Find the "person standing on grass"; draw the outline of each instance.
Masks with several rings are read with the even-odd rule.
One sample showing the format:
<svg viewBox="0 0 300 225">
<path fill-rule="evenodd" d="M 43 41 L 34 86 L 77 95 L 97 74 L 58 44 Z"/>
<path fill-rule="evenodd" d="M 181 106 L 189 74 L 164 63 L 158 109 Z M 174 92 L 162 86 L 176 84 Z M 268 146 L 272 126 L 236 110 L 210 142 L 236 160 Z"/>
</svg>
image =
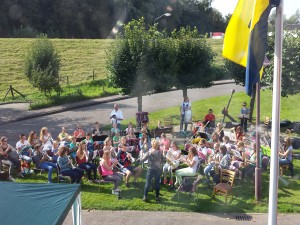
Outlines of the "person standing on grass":
<svg viewBox="0 0 300 225">
<path fill-rule="evenodd" d="M 121 122 L 124 118 L 123 119 L 123 114 L 121 110 L 119 110 L 119 104 L 114 104 L 114 110 L 111 112 L 110 117 L 110 118 L 112 122 L 112 124 L 116 123 L 117 125 L 117 127 L 120 131 L 121 129 Z"/>
<path fill-rule="evenodd" d="M 150 189 L 152 179 L 154 178 L 155 182 L 156 200 L 157 203 L 160 202 L 159 194 L 160 190 L 160 180 L 162 172 L 162 168 L 166 159 L 165 157 L 166 151 L 161 151 L 159 148 L 160 144 L 157 140 L 153 140 L 151 144 L 152 144 L 152 148 L 146 153 L 140 161 L 143 163 L 147 160 L 148 160 L 148 168 L 146 178 L 146 182 L 145 186 L 144 193 L 143 201 L 146 202 L 148 201 L 148 193 Z"/>
<path fill-rule="evenodd" d="M 183 129 L 183 124 L 185 124 L 185 127 L 184 129 L 186 132 L 187 128 L 187 123 L 185 123 L 185 116 L 187 112 L 187 111 L 191 110 L 191 103 L 189 102 L 189 98 L 187 97 L 185 97 L 183 102 L 181 103 L 180 108 L 181 117 L 180 124 L 180 131 L 184 130 Z"/>
<path fill-rule="evenodd" d="M 240 113 L 241 115 L 239 117 L 241 121 L 241 127 L 244 128 L 244 131 L 246 134 L 247 130 L 247 122 L 249 118 L 250 110 L 249 108 L 246 108 L 247 104 L 246 102 L 243 102 L 242 107 L 241 111 L 240 109 Z"/>
</svg>

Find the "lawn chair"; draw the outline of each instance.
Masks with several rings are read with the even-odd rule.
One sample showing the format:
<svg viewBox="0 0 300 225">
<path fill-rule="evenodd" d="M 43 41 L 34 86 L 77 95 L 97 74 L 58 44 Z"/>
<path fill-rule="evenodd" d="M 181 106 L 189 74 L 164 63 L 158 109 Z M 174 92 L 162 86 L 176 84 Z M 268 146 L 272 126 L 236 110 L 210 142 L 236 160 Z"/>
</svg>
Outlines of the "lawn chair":
<svg viewBox="0 0 300 225">
<path fill-rule="evenodd" d="M 202 163 L 198 162 L 196 173 L 196 175 L 194 176 L 186 176 L 182 177 L 182 184 L 178 187 L 177 192 L 177 197 L 178 203 L 179 205 L 180 192 L 189 193 L 189 197 L 190 199 L 195 192 L 198 199 L 198 195 L 196 191 L 201 179 L 201 175 L 199 175 L 200 170 L 201 166 L 201 164 Z M 193 199 L 194 201 L 194 205 L 195 203 L 195 195 Z"/>
<path fill-rule="evenodd" d="M 225 202 L 227 205 L 227 199 L 228 195 L 230 195 L 232 196 L 231 201 L 233 197 L 232 190 L 232 188 L 233 186 L 236 173 L 236 172 L 230 170 L 222 169 L 220 175 L 220 183 L 219 183 L 214 186 L 212 198 L 214 198 L 217 193 L 221 195 L 225 195 Z"/>
<path fill-rule="evenodd" d="M 44 171 L 45 173 L 45 170 L 40 168 L 37 168 L 36 164 L 37 160 L 38 157 L 40 157 L 36 155 L 32 157 L 32 161 L 35 166 L 33 169 L 33 170 L 35 174 L 38 173 L 39 173 L 41 176 Z"/>
<path fill-rule="evenodd" d="M 71 183 L 72 181 L 72 180 L 71 176 L 66 176 L 62 174 L 61 175 L 61 170 L 59 165 L 57 162 L 56 166 L 57 164 L 57 173 L 58 183 L 63 182 L 67 182 Z"/>
</svg>

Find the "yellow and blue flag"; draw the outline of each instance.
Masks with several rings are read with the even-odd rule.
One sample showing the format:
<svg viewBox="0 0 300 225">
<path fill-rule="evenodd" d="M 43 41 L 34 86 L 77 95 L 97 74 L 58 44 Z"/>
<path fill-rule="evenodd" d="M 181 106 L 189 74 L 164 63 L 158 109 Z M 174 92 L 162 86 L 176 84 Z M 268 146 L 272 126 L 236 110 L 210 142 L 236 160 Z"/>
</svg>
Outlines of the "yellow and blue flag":
<svg viewBox="0 0 300 225">
<path fill-rule="evenodd" d="M 223 56 L 228 59 L 236 63 L 246 67 L 246 76 L 245 80 L 246 92 L 250 96 L 252 93 L 253 85 L 257 83 L 260 78 L 260 71 L 261 73 L 266 51 L 267 41 L 268 19 L 272 6 L 278 6 L 280 0 L 239 0 L 235 10 L 230 20 L 225 33 L 223 49 Z"/>
</svg>

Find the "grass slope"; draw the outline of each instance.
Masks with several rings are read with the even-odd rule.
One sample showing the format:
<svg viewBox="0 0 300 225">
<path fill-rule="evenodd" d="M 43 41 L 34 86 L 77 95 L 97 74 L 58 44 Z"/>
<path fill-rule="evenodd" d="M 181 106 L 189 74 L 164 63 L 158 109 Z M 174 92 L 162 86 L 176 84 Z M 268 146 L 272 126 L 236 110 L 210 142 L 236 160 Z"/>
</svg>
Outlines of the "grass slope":
<svg viewBox="0 0 300 225">
<path fill-rule="evenodd" d="M 71 39 L 51 39 L 61 59 L 61 70 L 60 68 L 61 83 L 64 89 L 67 93 L 76 91 L 76 89 L 83 87 L 82 91 L 84 95 L 89 96 L 93 95 L 85 91 L 92 83 L 93 72 L 94 70 L 95 80 L 104 80 L 107 76 L 105 67 L 106 55 L 105 51 L 109 51 L 113 40 L 107 39 L 103 40 Z M 10 85 L 25 95 L 27 100 L 41 100 L 46 98 L 39 91 L 30 85 L 23 72 L 25 57 L 34 39 L 0 39 L 1 46 L 0 53 L 0 65 L 1 69 L 0 74 L 1 79 L 0 86 L 0 99 L 2 100 Z M 67 75 L 69 78 L 69 82 L 70 86 L 67 85 Z M 95 96 L 99 96 L 98 92 Z M 81 84 L 79 87 L 75 86 Z"/>
<path fill-rule="evenodd" d="M 51 39 L 61 59 L 61 70 L 60 68 L 61 83 L 64 89 L 63 95 L 67 95 L 75 92 L 80 89 L 84 97 L 93 97 L 102 96 L 101 91 L 90 91 L 91 86 L 96 88 L 100 86 L 92 82 L 93 70 L 95 73 L 95 80 L 102 80 L 107 78 L 107 72 L 105 67 L 106 61 L 106 52 L 110 51 L 113 41 L 112 39 Z M 0 69 L 0 102 L 2 101 L 10 85 L 20 92 L 25 95 L 27 100 L 35 101 L 40 105 L 44 104 L 52 105 L 51 100 L 47 100 L 38 90 L 30 85 L 23 72 L 25 57 L 34 39 L 0 39 Z M 221 56 L 222 40 L 213 40 L 207 39 L 212 48 L 217 54 L 217 64 L 223 63 Z M 115 90 L 105 90 L 110 93 L 117 91 Z M 17 94 L 17 100 L 23 100 Z M 69 87 L 67 84 L 67 75 L 69 79 Z M 10 97 L 8 100 L 12 100 Z"/>
</svg>

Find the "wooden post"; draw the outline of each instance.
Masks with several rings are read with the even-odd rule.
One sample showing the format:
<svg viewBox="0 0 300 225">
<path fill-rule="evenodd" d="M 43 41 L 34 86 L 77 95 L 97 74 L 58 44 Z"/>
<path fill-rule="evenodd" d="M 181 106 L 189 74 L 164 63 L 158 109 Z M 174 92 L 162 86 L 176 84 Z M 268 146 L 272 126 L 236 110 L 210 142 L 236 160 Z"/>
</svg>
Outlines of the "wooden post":
<svg viewBox="0 0 300 225">
<path fill-rule="evenodd" d="M 95 76 L 94 71 L 93 69 L 93 82 L 95 80 Z"/>
<path fill-rule="evenodd" d="M 67 75 L 67 85 L 69 85 L 69 77 Z"/>
<path fill-rule="evenodd" d="M 12 85 L 10 85 L 10 88 L 9 88 L 11 92 L 12 97 L 14 100 L 14 95 Z"/>
</svg>

